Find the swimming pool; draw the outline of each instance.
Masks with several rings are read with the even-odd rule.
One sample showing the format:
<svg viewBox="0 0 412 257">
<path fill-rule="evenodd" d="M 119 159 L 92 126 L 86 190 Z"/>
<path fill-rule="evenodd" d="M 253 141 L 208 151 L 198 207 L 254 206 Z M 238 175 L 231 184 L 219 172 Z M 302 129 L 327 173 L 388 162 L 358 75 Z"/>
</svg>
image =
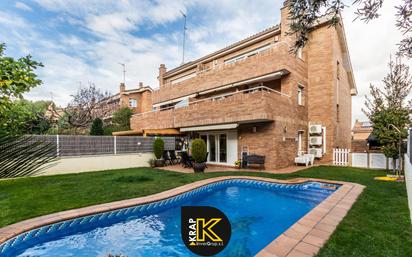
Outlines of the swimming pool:
<svg viewBox="0 0 412 257">
<path fill-rule="evenodd" d="M 106 256 L 110 254 L 122 254 L 129 257 L 134 256 L 194 256 L 183 244 L 180 233 L 180 205 L 212 206 L 218 208 L 228 216 L 232 226 L 232 236 L 228 246 L 217 256 L 253 256 L 277 237 L 337 189 L 327 186 L 323 183 L 313 182 L 308 182 L 300 184 L 283 184 L 244 179 L 232 179 L 210 184 L 168 199 L 147 204 L 79 218 L 42 227 L 22 234 L 0 245 L 0 256 Z"/>
</svg>

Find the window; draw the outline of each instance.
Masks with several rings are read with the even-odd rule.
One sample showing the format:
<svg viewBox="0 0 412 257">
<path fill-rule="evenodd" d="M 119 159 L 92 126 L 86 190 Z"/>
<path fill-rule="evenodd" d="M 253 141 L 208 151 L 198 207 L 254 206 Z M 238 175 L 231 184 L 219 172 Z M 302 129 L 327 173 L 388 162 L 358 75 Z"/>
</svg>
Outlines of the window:
<svg viewBox="0 0 412 257">
<path fill-rule="evenodd" d="M 171 82 L 172 85 L 175 84 L 179 83 L 192 78 L 197 76 L 196 72 L 195 72 L 188 74 L 173 80 Z"/>
<path fill-rule="evenodd" d="M 337 78 L 339 81 L 340 77 L 340 64 L 338 60 L 337 62 Z"/>
<path fill-rule="evenodd" d="M 303 52 L 301 46 L 299 49 L 298 47 L 297 53 L 296 53 L 298 58 L 303 60 Z"/>
<path fill-rule="evenodd" d="M 129 99 L 129 106 L 132 108 L 136 108 L 137 106 L 137 100 L 135 99 Z"/>
<path fill-rule="evenodd" d="M 299 130 L 298 132 L 298 136 L 297 134 L 298 138 L 297 137 L 298 144 L 298 156 L 300 156 L 303 152 L 303 135 L 304 131 Z"/>
<path fill-rule="evenodd" d="M 224 61 L 225 64 L 230 64 L 234 63 L 238 61 L 240 61 L 247 58 L 266 51 L 270 49 L 271 45 L 269 44 L 248 52 L 244 54 L 234 57 L 231 58 Z"/>
<path fill-rule="evenodd" d="M 297 101 L 298 105 L 304 105 L 304 99 L 303 94 L 304 94 L 303 90 L 304 92 L 304 87 L 300 85 L 298 85 L 298 90 Z"/>
</svg>

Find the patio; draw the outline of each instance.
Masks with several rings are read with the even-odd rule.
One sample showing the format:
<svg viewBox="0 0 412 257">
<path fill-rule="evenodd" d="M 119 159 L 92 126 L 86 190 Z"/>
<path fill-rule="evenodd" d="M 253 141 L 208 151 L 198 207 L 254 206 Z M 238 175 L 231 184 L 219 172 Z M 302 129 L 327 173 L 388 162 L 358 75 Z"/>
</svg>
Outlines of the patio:
<svg viewBox="0 0 412 257">
<path fill-rule="evenodd" d="M 253 172 L 262 173 L 281 174 L 285 174 L 297 172 L 299 171 L 308 168 L 305 166 L 291 166 L 284 168 L 274 170 L 270 170 L 248 169 L 238 169 L 233 167 L 225 166 L 221 166 L 208 164 L 208 166 L 205 170 L 205 173 L 222 172 L 227 172 L 231 171 L 238 172 Z M 184 168 L 181 164 L 177 164 L 175 165 L 171 165 L 163 167 L 158 167 L 158 169 L 178 172 L 185 173 L 194 173 L 193 168 Z M 313 165 L 316 166 L 318 165 Z"/>
</svg>

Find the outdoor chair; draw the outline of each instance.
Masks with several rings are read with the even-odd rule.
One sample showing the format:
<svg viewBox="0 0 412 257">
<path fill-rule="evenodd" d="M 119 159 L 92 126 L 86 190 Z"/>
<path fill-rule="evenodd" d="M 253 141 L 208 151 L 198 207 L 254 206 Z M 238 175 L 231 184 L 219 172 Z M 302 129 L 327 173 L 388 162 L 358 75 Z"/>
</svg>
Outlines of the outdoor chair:
<svg viewBox="0 0 412 257">
<path fill-rule="evenodd" d="M 170 159 L 173 165 L 174 164 L 178 164 L 179 162 L 179 160 L 176 155 L 174 150 L 170 150 L 169 153 Z"/>
<path fill-rule="evenodd" d="M 165 162 L 165 166 L 167 166 L 168 162 L 170 164 L 172 164 L 171 158 L 169 156 L 168 151 L 164 151 L 163 154 L 163 158 Z"/>
<path fill-rule="evenodd" d="M 206 166 L 204 167 L 208 168 L 207 164 L 209 152 L 207 152 L 204 162 L 206 163 Z"/>
<path fill-rule="evenodd" d="M 181 162 L 183 167 L 185 168 L 189 168 L 193 167 L 192 162 L 189 157 L 188 153 L 186 152 L 181 152 L 181 158 L 182 156 Z"/>
</svg>

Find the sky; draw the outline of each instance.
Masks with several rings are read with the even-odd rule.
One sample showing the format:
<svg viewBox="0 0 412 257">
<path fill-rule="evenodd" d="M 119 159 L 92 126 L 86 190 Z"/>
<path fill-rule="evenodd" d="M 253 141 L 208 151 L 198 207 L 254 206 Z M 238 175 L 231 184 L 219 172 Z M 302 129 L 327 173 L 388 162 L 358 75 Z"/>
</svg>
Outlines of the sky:
<svg viewBox="0 0 412 257">
<path fill-rule="evenodd" d="M 22 0 L 18 1 L 2 0 L 0 4 L 0 42 L 7 43 L 6 55 L 17 57 L 28 54 L 45 65 L 36 72 L 44 84 L 31 90 L 25 97 L 32 100 L 52 100 L 64 107 L 79 87 L 93 83 L 102 90 L 117 93 L 119 89 L 119 83 L 123 81 L 122 63 L 126 64 L 126 84 L 128 89 L 134 88 L 141 82 L 154 88 L 158 87 L 157 77 L 159 65 L 163 62 L 169 70 L 182 62 L 182 42 L 183 20 L 181 11 L 187 14 L 187 36 L 185 56 L 186 62 L 200 57 L 279 23 L 282 0 L 260 0 L 256 1 L 242 0 L 114 0 Z M 347 7 L 343 12 L 344 24 L 359 96 L 353 97 L 352 118 L 364 120 L 365 116 L 361 110 L 370 84 L 381 86 L 381 81 L 387 72 L 387 64 L 391 55 L 395 53 L 397 44 L 403 36 L 395 27 L 394 5 L 400 0 L 386 0 L 380 12 L 381 17 L 367 24 L 361 21 L 354 21 L 356 6 Z"/>
</svg>

